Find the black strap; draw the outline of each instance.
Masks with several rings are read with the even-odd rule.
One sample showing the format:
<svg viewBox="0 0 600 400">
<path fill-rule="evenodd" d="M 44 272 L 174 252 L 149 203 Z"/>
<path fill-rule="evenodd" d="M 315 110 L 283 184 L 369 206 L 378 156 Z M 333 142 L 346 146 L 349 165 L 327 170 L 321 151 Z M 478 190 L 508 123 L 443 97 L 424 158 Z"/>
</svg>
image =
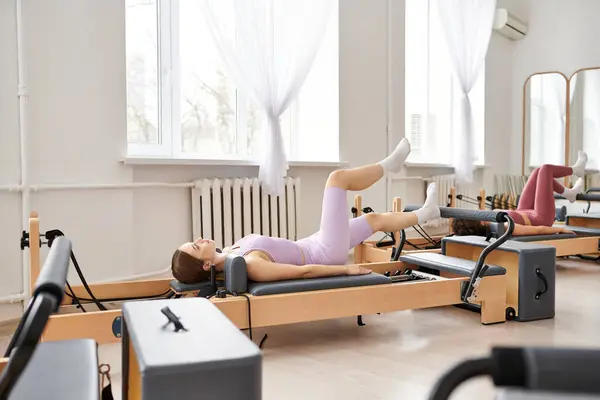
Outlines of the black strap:
<svg viewBox="0 0 600 400">
<path fill-rule="evenodd" d="M 101 400 L 114 400 L 112 390 L 112 386 L 110 374 L 110 365 L 106 364 L 101 364 L 99 367 L 99 371 L 102 377 L 101 382 Z M 105 387 L 105 378 L 109 382 Z"/>
<path fill-rule="evenodd" d="M 113 394 L 112 391 L 112 385 L 110 384 L 108 385 L 102 389 L 101 396 L 101 400 L 114 400 Z"/>
</svg>

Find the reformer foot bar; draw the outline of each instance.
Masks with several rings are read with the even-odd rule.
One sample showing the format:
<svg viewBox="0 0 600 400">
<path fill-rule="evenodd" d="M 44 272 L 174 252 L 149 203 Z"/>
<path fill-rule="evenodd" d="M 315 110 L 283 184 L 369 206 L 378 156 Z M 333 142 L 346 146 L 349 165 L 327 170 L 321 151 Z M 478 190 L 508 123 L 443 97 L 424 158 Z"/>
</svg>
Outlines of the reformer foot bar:
<svg viewBox="0 0 600 400">
<path fill-rule="evenodd" d="M 395 311 L 464 304 L 480 306 L 481 313 L 480 320 L 484 325 L 505 322 L 506 296 L 506 271 L 504 267 L 487 264 L 486 256 L 490 252 L 485 250 L 477 261 L 463 260 L 459 263 L 445 262 L 432 267 L 439 275 L 414 272 L 425 279 L 397 282 L 397 277 L 383 275 L 387 271 L 398 271 L 404 274 L 411 265 L 401 261 L 367 264 L 373 273 L 367 275 L 309 279 L 263 283 L 248 281 L 244 258 L 237 256 L 228 256 L 219 289 L 210 296 L 210 301 L 240 329 L 248 329 L 251 337 L 252 328 L 364 315 Z M 121 309 L 98 311 L 78 312 L 77 306 L 67 301 L 62 302 L 61 312 L 75 309 L 76 313 L 67 313 L 51 316 L 41 340 L 48 341 L 82 338 L 93 338 L 100 344 L 120 341 L 121 335 Z M 194 285 L 183 285 L 171 279 L 145 281 L 89 284 L 88 289 L 100 303 L 107 297 L 129 300 L 160 294 L 166 289 L 171 292 L 167 297 L 185 297 L 196 296 L 208 284 Z M 35 279 L 39 270 L 39 251 L 41 243 L 37 214 L 33 213 L 30 219 L 30 228 L 25 245 L 31 252 L 31 278 Z M 490 221 L 507 220 L 507 214 L 500 212 L 467 210 L 444 208 L 441 215 L 446 218 L 461 218 L 478 213 L 475 217 Z M 94 303 L 83 286 L 65 287 L 66 293 L 77 294 L 80 304 L 90 308 Z"/>
<path fill-rule="evenodd" d="M 555 273 L 556 251 L 555 247 L 537 243 L 510 240 L 514 225 L 511 219 L 507 230 L 497 233 L 497 239 L 488 238 L 477 236 L 454 236 L 446 237 L 442 241 L 440 254 L 407 254 L 400 256 L 399 260 L 414 265 L 415 269 L 424 268 L 428 270 L 431 266 L 444 260 L 462 260 L 479 260 L 482 254 L 486 254 L 486 262 L 501 266 L 506 269 L 506 307 L 505 314 L 507 320 L 528 321 L 553 318 L 555 313 Z M 490 225 L 504 228 L 505 223 L 495 222 Z M 420 206 L 407 206 L 404 211 L 410 211 Z M 486 211 L 471 210 L 474 213 Z M 448 276 L 444 271 L 441 276 Z M 472 217 L 462 219 L 478 219 Z"/>
</svg>

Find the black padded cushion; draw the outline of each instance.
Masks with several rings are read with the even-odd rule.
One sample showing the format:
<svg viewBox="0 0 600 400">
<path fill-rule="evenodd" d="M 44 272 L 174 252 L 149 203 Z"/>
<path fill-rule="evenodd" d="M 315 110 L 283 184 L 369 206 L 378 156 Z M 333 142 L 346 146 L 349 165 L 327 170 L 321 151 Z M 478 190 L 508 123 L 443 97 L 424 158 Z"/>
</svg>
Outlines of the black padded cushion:
<svg viewBox="0 0 600 400">
<path fill-rule="evenodd" d="M 371 274 L 352 276 L 343 276 L 290 280 L 271 282 L 248 282 L 248 292 L 255 296 L 312 291 L 318 290 L 335 289 L 364 286 L 387 284 L 393 283 L 391 279 L 383 275 L 376 273 L 369 273 Z"/>
<path fill-rule="evenodd" d="M 419 266 L 452 273 L 464 276 L 469 276 L 475 268 L 476 262 L 474 261 L 444 255 L 437 253 L 430 253 L 424 252 L 405 255 L 400 257 L 400 261 Z M 484 276 L 505 275 L 506 273 L 506 269 L 502 267 L 488 264 L 488 268 Z"/>
<path fill-rule="evenodd" d="M 532 242 L 552 240 L 566 239 L 570 239 L 577 238 L 577 236 L 574 232 L 573 234 L 569 233 L 557 233 L 559 234 L 538 235 L 516 236 L 512 236 L 509 240 L 524 242 Z"/>
<path fill-rule="evenodd" d="M 487 210 L 467 209 L 452 207 L 439 207 L 441 218 L 452 219 L 450 218 L 493 222 L 504 223 L 508 215 L 506 211 L 502 210 Z M 414 211 L 422 207 L 422 205 L 408 205 L 403 208 L 404 212 Z"/>
<path fill-rule="evenodd" d="M 19 400 L 26 399 L 30 400 L 45 399 L 80 400 L 98 400 L 99 378 L 97 348 L 96 342 L 90 339 L 79 339 L 40 343 L 36 348 L 31 360 L 18 381 L 9 397 L 10 400 Z"/>
<path fill-rule="evenodd" d="M 199 283 L 191 284 L 186 284 L 174 279 L 170 282 L 170 286 L 173 291 L 177 293 L 181 293 L 188 292 L 197 291 L 201 289 L 210 285 L 210 281 L 203 281 Z"/>
<path fill-rule="evenodd" d="M 596 394 L 576 393 L 566 391 L 562 392 L 553 392 L 545 390 L 533 390 L 514 388 L 509 388 L 511 389 L 500 390 L 495 398 L 497 400 L 600 400 L 600 396 Z"/>
</svg>

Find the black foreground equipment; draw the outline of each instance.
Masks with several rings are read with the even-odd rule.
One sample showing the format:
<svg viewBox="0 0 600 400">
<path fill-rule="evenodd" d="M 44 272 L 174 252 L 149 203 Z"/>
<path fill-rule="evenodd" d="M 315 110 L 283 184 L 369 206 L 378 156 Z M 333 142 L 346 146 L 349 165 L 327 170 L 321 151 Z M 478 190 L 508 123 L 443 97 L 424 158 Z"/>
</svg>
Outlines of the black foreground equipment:
<svg viewBox="0 0 600 400">
<path fill-rule="evenodd" d="M 579 348 L 580 349 L 532 347 L 493 347 L 490 356 L 466 360 L 460 363 L 442 375 L 435 385 L 428 400 L 445 400 L 450 398 L 455 389 L 468 380 L 482 376 L 489 376 L 496 387 L 503 390 L 499 398 L 507 400 L 528 399 L 534 400 L 591 399 L 600 399 L 600 381 L 597 374 L 600 369 L 600 350 Z"/>
<path fill-rule="evenodd" d="M 99 399 L 99 375 L 96 343 L 92 340 L 68 340 L 45 343 L 39 343 L 50 316 L 56 312 L 63 298 L 71 250 L 71 243 L 66 237 L 59 237 L 54 240 L 33 291 L 31 299 L 21 319 L 4 356 L 10 358 L 0 377 L 0 400 L 25 399 L 42 399 L 57 398 L 73 400 Z"/>
</svg>

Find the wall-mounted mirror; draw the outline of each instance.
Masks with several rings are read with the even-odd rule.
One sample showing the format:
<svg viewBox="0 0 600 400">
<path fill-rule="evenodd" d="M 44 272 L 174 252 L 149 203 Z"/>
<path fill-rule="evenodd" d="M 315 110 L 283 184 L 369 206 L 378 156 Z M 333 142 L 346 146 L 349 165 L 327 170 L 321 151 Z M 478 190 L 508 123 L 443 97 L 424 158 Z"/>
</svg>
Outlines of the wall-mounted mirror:
<svg viewBox="0 0 600 400">
<path fill-rule="evenodd" d="M 546 72 L 544 73 L 537 73 L 529 77 L 525 83 L 523 113 L 524 117 L 523 128 L 523 162 L 522 171 L 523 175 L 527 175 L 535 168 L 545 164 L 552 164 L 565 165 L 565 154 L 567 106 L 567 78 L 560 72 Z"/>
<path fill-rule="evenodd" d="M 577 159 L 577 151 L 583 149 L 588 155 L 588 163 L 586 168 L 591 172 L 600 171 L 600 68 L 592 68 L 590 69 L 583 69 L 575 72 L 569 79 L 570 102 L 569 123 L 569 162 L 572 163 Z"/>
</svg>

